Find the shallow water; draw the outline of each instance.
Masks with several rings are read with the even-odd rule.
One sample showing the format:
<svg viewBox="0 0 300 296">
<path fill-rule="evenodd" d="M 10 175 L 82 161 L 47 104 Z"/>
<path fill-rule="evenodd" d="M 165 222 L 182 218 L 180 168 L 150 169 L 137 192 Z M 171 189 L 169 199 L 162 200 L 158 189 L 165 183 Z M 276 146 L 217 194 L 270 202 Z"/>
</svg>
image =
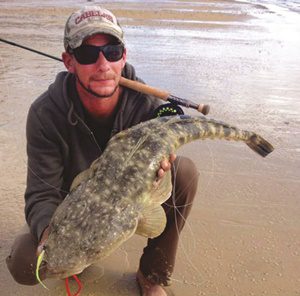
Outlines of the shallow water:
<svg viewBox="0 0 300 296">
<path fill-rule="evenodd" d="M 172 94 L 212 106 L 209 116 L 247 129 L 257 131 L 275 145 L 275 152 L 263 161 L 241 144 L 213 142 L 195 143 L 180 151 L 195 160 L 200 172 L 200 181 L 197 199 L 181 240 L 174 280 L 174 291 L 179 295 L 300 295 L 300 289 L 300 246 L 300 204 L 299 200 L 300 178 L 300 85 L 300 26 L 299 1 L 208 1 L 201 1 L 118 1 L 100 1 L 118 15 L 125 32 L 128 51 L 128 61 L 134 65 L 139 76 L 151 85 L 170 91 Z M 0 43 L 0 160 L 1 164 L 0 237 L 0 287 L 5 295 L 45 295 L 45 291 L 38 287 L 22 287 L 15 284 L 6 271 L 4 261 L 16 232 L 24 224 L 23 207 L 23 196 L 26 170 L 25 123 L 28 109 L 31 102 L 48 87 L 57 72 L 64 69 L 62 64 L 24 50 Z M 68 14 L 87 1 L 20 1 L 0 2 L 0 37 L 58 56 L 62 50 L 63 26 Z M 89 270 L 84 276 L 87 295 L 119 295 L 134 294 L 133 276 L 144 242 L 141 238 L 134 238 L 106 262 L 105 276 L 97 268 Z M 54 285 L 53 295 L 60 294 Z M 185 113 L 196 114 L 192 109 Z"/>
</svg>

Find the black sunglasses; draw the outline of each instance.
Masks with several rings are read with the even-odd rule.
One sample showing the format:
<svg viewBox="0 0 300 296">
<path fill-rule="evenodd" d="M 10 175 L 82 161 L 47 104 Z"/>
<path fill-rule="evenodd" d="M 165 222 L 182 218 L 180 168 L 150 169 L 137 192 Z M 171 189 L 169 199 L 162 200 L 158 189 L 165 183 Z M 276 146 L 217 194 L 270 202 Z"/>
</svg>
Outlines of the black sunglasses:
<svg viewBox="0 0 300 296">
<path fill-rule="evenodd" d="M 124 51 L 124 46 L 121 44 L 109 44 L 104 46 L 82 45 L 80 47 L 73 49 L 69 49 L 69 52 L 74 55 L 78 63 L 85 65 L 96 63 L 99 57 L 100 52 L 102 52 L 107 61 L 111 62 L 115 62 L 121 59 L 123 55 Z"/>
</svg>

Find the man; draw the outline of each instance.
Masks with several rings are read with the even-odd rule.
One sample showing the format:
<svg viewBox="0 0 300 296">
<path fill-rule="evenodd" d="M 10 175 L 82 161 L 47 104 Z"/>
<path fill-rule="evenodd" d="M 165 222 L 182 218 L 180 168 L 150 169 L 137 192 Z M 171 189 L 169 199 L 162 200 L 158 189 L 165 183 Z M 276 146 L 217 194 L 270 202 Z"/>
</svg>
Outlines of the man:
<svg viewBox="0 0 300 296">
<path fill-rule="evenodd" d="M 72 181 L 77 174 L 89 167 L 92 162 L 101 155 L 109 139 L 115 134 L 138 123 L 152 118 L 154 110 L 159 106 L 158 99 L 119 86 L 120 75 L 133 80 L 138 80 L 133 67 L 126 62 L 126 50 L 124 44 L 123 32 L 115 16 L 109 11 L 97 6 L 89 6 L 73 13 L 66 22 L 64 40 L 65 52 L 61 55 L 68 71 L 58 74 L 54 83 L 32 105 L 29 111 L 27 122 L 27 141 L 28 167 L 27 186 L 25 194 L 25 212 L 30 231 L 17 237 L 13 245 L 11 253 L 7 260 L 7 265 L 15 280 L 20 284 L 33 285 L 37 283 L 35 276 L 36 259 L 48 237 L 48 226 L 53 213 L 68 193 Z M 197 187 L 198 173 L 193 163 L 188 158 L 171 156 L 169 160 L 162 160 L 158 175 L 158 183 L 167 171 L 174 162 L 173 179 L 173 194 L 163 206 L 167 215 L 167 224 L 163 233 L 155 239 L 149 239 L 140 261 L 140 265 L 137 274 L 137 279 L 142 295 L 162 296 L 167 295 L 163 287 L 169 284 L 174 266 L 179 234 L 189 213 Z"/>
</svg>

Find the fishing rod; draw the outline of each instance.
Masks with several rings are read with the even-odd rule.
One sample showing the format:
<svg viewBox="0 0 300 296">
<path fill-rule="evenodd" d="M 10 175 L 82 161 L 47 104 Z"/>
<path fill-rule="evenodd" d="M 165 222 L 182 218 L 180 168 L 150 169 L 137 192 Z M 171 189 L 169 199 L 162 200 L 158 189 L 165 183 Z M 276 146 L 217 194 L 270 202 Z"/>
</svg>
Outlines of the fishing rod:
<svg viewBox="0 0 300 296">
<path fill-rule="evenodd" d="M 23 49 L 36 53 L 47 57 L 51 58 L 55 60 L 63 62 L 61 61 L 63 60 L 59 58 L 42 52 L 25 46 L 18 44 L 14 42 L 13 42 L 0 38 L 0 42 L 1 41 L 10 45 L 22 48 Z"/>
<path fill-rule="evenodd" d="M 193 102 L 186 99 L 180 98 L 169 93 L 169 92 L 144 84 L 140 82 L 121 77 L 119 83 L 119 84 L 123 86 L 148 95 L 153 95 L 165 101 L 168 101 L 174 104 L 194 109 L 201 113 L 205 115 L 209 113 L 209 109 L 210 109 L 209 105 L 203 104 L 197 104 Z M 55 60 L 62 62 L 62 59 L 28 47 L 18 44 L 17 43 L 0 38 L 0 41 L 8 44 L 14 46 L 36 53 Z"/>
</svg>

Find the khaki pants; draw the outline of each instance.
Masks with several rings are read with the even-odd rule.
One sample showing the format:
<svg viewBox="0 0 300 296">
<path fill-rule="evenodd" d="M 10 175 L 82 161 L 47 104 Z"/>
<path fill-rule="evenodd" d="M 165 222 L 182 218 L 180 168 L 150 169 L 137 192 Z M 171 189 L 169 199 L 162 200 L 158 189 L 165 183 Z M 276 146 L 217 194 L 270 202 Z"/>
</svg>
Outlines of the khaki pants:
<svg viewBox="0 0 300 296">
<path fill-rule="evenodd" d="M 144 249 L 140 262 L 140 269 L 146 278 L 155 283 L 167 286 L 170 282 L 170 277 L 174 268 L 176 253 L 179 239 L 179 235 L 183 227 L 188 216 L 196 193 L 198 181 L 198 172 L 194 164 L 190 159 L 183 157 L 177 157 L 172 170 L 173 189 L 172 196 L 162 205 L 167 215 L 167 224 L 163 233 L 158 237 L 154 239 L 149 239 L 147 245 Z M 36 251 L 38 243 L 36 239 L 32 236 L 27 228 L 24 233 L 20 234 L 15 240 L 12 247 L 10 255 L 6 259 L 7 266 L 14 279 L 20 284 L 29 285 L 33 285 L 37 284 L 35 273 L 37 257 L 36 256 Z M 44 277 L 41 273 L 40 277 L 43 279 Z"/>
</svg>

